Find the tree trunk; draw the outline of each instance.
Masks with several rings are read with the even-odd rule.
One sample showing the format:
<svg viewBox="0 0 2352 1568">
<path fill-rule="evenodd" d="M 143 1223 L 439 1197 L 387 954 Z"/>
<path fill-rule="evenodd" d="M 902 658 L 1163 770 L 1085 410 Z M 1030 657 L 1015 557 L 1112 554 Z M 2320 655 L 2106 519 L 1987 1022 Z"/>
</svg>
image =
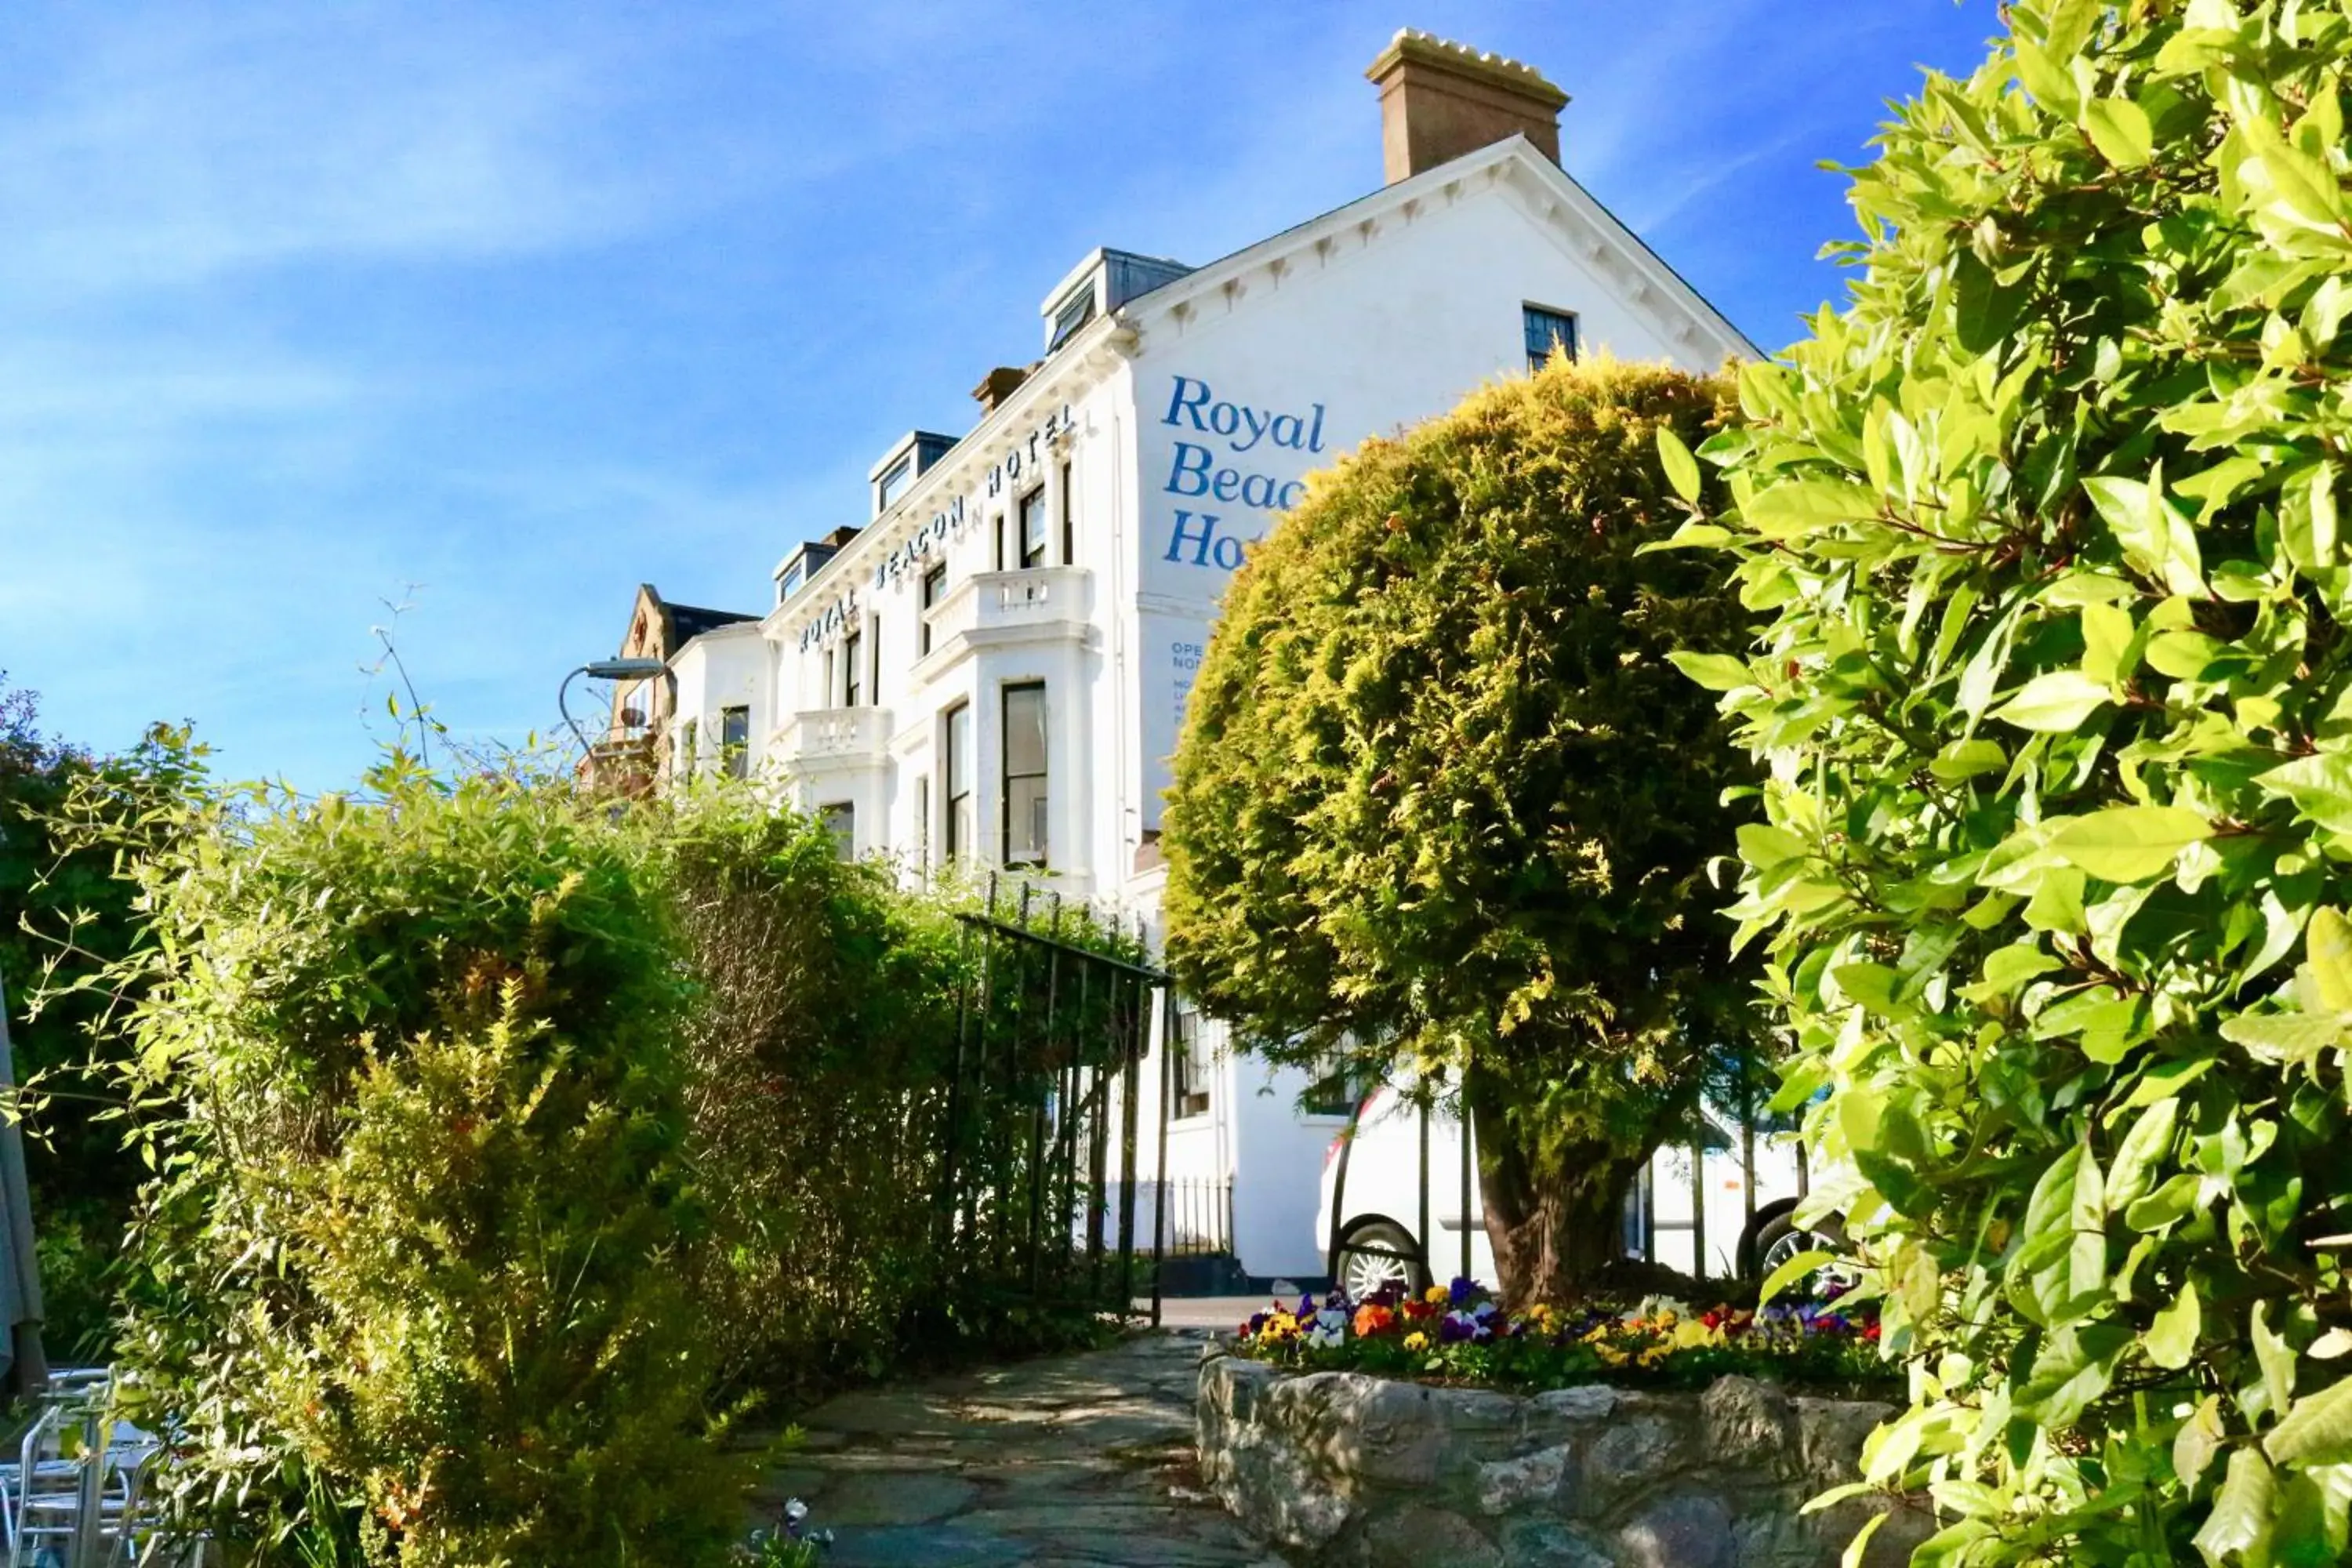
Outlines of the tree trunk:
<svg viewBox="0 0 2352 1568">
<path fill-rule="evenodd" d="M 1648 1153 L 1603 1140 L 1571 1141 L 1543 1150 L 1506 1115 L 1501 1084 L 1474 1068 L 1465 1079 L 1465 1096 L 1478 1147 L 1485 1219 L 1506 1304 L 1517 1309 L 1539 1301 L 1564 1303 L 1580 1298 L 1622 1254 L 1623 1202 Z"/>
</svg>

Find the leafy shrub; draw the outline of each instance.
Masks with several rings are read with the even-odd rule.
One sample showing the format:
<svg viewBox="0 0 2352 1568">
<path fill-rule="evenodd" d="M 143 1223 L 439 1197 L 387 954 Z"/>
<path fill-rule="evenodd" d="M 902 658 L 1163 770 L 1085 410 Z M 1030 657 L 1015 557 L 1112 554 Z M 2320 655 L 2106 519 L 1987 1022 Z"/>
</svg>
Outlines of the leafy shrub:
<svg viewBox="0 0 2352 1568">
<path fill-rule="evenodd" d="M 301 804 L 252 792 L 193 796 L 134 869 L 155 942 L 111 976 L 131 1005 L 131 1088 L 168 1112 L 141 1124 L 142 1150 L 158 1174 L 144 1193 L 121 1354 L 184 1459 L 170 1477 L 183 1518 L 210 1529 L 238 1563 L 460 1564 L 722 1561 L 735 1541 L 754 1454 L 731 1440 L 730 1388 L 793 1396 L 920 1354 L 1097 1336 L 1097 1317 L 1023 1299 L 938 1208 L 959 1029 L 992 1043 L 1018 1001 L 1001 973 L 992 1012 L 971 1004 L 958 895 L 909 896 L 876 867 L 840 864 L 825 828 L 726 785 L 614 813 L 558 784 L 487 775 L 449 785 L 395 759 L 372 779 L 375 798 Z M 966 1107 L 977 1184 L 1019 1191 L 1033 1105 L 1016 1097 Z M 1116 934 L 1074 911 L 1063 934 L 1123 952 Z"/>
<path fill-rule="evenodd" d="M 446 790 L 394 769 L 378 777 L 383 798 L 254 811 L 232 831 L 216 813 L 141 871 L 158 942 L 136 1012 L 140 1071 L 182 1096 L 185 1112 L 151 1133 L 158 1170 L 139 1241 L 142 1279 L 122 1354 L 190 1450 L 178 1499 L 242 1560 L 276 1561 L 288 1539 L 396 1545 L 404 1563 L 630 1562 L 658 1542 L 663 1563 L 719 1562 L 736 1532 L 748 1464 L 705 1407 L 717 1363 L 679 1262 L 705 1229 L 685 1157 L 686 1117 L 675 1037 L 691 994 L 637 835 L 559 794 L 480 778 Z"/>
<path fill-rule="evenodd" d="M 1741 940 L 1769 936 L 1770 981 L 1799 1048 L 1782 1103 L 1808 1102 L 1820 1205 L 1838 1204 L 1885 1294 L 1885 1343 L 1910 1363 L 1915 1402 L 1865 1452 L 1870 1480 L 1931 1488 L 1948 1524 L 1917 1563 L 2336 1563 L 2345 1552 L 2352 1472 L 2352 1320 L 2342 1257 L 2352 1217 L 2346 1057 L 2352 984 L 2346 861 L 2352 857 L 2352 566 L 2338 520 L 2352 364 L 2352 220 L 2342 94 L 2352 26 L 2340 5 L 2041 0 L 2005 8 L 2014 32 L 1965 83 L 1931 76 L 1853 185 L 1866 232 L 1851 300 L 1778 363 L 1742 376 L 1749 427 L 1716 439 L 1736 507 L 1685 537 L 1738 550 L 1745 601 L 1773 617 L 1750 658 L 1685 660 L 1736 711 L 1766 772 L 1767 823 L 1745 829 Z"/>
<path fill-rule="evenodd" d="M 42 1265 L 46 1344 L 52 1360 L 104 1358 L 111 1328 L 115 1268 L 144 1168 L 125 1150 L 111 1038 L 102 1026 L 106 994 L 86 984 L 134 950 L 143 926 L 129 885 L 112 875 L 112 848 L 169 829 L 169 805 L 181 787 L 201 775 L 204 753 L 180 731 L 156 726 L 125 754 L 101 756 L 40 732 L 35 695 L 8 686 L 0 671 L 0 1007 L 5 1008 L 25 1122 L 26 1166 Z M 110 844 L 86 842 L 78 823 L 108 824 Z"/>
<path fill-rule="evenodd" d="M 1396 441 L 1374 440 L 1318 480 L 1237 574 L 1187 706 L 1166 823 L 1168 959 L 1181 984 L 1272 1059 L 1325 1067 L 1340 1052 L 1371 1076 L 1400 1069 L 1459 1087 L 1477 1126 L 1486 1205 L 1504 1284 L 1517 1300 L 1566 1299 L 1617 1257 L 1623 1194 L 1651 1152 L 1687 1121 L 1710 1071 L 1736 1072 L 1751 1035 L 1751 976 L 1724 961 L 1718 938 L 1689 915 L 1744 808 L 1721 797 L 1744 774 L 1727 728 L 1664 658 L 1674 647 L 1736 647 L 1747 624 L 1714 562 L 1638 553 L 1671 529 L 1671 496 L 1652 440 L 1662 426 L 1696 441 L 1714 427 L 1728 386 L 1668 367 L 1558 362 L 1531 378 L 1496 384 Z"/>
</svg>

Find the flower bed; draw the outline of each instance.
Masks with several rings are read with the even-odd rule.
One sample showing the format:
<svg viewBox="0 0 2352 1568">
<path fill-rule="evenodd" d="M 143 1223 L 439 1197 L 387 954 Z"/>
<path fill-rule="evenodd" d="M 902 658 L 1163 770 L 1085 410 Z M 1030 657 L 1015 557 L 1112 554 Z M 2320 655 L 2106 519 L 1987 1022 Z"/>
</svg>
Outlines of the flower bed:
<svg viewBox="0 0 2352 1568">
<path fill-rule="evenodd" d="M 1242 1324 L 1230 1349 L 1236 1353 L 1299 1371 L 1340 1371 L 1532 1392 L 1598 1383 L 1665 1388 L 1697 1388 L 1729 1373 L 1814 1387 L 1848 1389 L 1889 1380 L 1879 1354 L 1877 1317 L 1868 1306 L 1841 1308 L 1834 1291 L 1822 1302 L 1775 1303 L 1758 1312 L 1722 1307 L 1702 1311 L 1660 1297 L 1623 1309 L 1597 1306 L 1507 1311 L 1475 1281 L 1459 1279 L 1413 1297 L 1392 1287 L 1358 1303 L 1336 1294 L 1275 1304 Z"/>
</svg>

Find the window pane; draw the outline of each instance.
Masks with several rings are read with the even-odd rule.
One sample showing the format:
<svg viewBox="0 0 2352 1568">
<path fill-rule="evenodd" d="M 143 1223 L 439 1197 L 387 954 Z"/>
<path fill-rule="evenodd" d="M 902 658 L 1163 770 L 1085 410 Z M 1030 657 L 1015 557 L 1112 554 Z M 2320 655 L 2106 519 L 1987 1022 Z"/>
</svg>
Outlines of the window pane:
<svg viewBox="0 0 2352 1568">
<path fill-rule="evenodd" d="M 951 801 L 968 796 L 971 789 L 971 708 L 961 704 L 948 717 L 946 737 L 947 756 L 945 772 L 947 794 Z"/>
<path fill-rule="evenodd" d="M 1020 565 L 1024 568 L 1041 566 L 1045 563 L 1047 539 L 1047 520 L 1045 492 L 1042 486 L 1023 497 L 1020 505 Z"/>
<path fill-rule="evenodd" d="M 1174 1017 L 1175 1047 L 1174 1075 L 1176 1089 L 1173 1115 L 1190 1118 L 1206 1113 L 1212 1105 L 1211 1059 L 1200 1043 L 1200 1015 L 1189 1007 L 1180 1006 Z"/>
<path fill-rule="evenodd" d="M 877 512 L 888 510 L 905 491 L 908 480 L 912 476 L 912 458 L 902 459 L 886 473 L 880 483 L 877 497 Z"/>
<path fill-rule="evenodd" d="M 843 704 L 847 707 L 858 706 L 861 699 L 862 640 L 859 635 L 853 632 L 844 639 L 842 658 L 844 672 Z"/>
<path fill-rule="evenodd" d="M 1075 564 L 1075 500 L 1072 492 L 1073 468 L 1069 461 L 1061 465 L 1061 501 L 1062 565 Z"/>
<path fill-rule="evenodd" d="M 1523 309 L 1526 348 L 1531 369 L 1540 369 L 1557 345 L 1572 360 L 1578 353 L 1577 323 L 1574 315 L 1528 305 Z"/>
<path fill-rule="evenodd" d="M 1007 865 L 1043 864 L 1046 851 L 1046 750 L 1045 689 L 1040 684 L 1004 688 L 1003 695 L 1003 859 Z"/>
<path fill-rule="evenodd" d="M 1047 772 L 1045 692 L 1042 686 L 1008 687 L 1004 691 L 1005 770 L 1007 775 L 1041 775 Z"/>
<path fill-rule="evenodd" d="M 1006 837 L 1003 859 L 1008 865 L 1043 864 L 1046 858 L 1046 779 L 1040 777 L 1009 778 L 1006 783 Z"/>
<path fill-rule="evenodd" d="M 823 806 L 820 813 L 823 825 L 835 840 L 836 856 L 845 861 L 855 858 L 855 810 L 853 803 L 836 803 Z"/>
<path fill-rule="evenodd" d="M 926 612 L 935 607 L 945 595 L 947 567 L 942 563 L 932 567 L 923 576 L 920 590 L 921 609 Z M 929 654 L 933 646 L 933 630 L 927 616 L 920 620 L 918 632 L 919 656 Z"/>
<path fill-rule="evenodd" d="M 729 773 L 739 778 L 746 775 L 749 732 L 749 706 L 731 706 L 721 709 L 721 744 L 725 753 L 724 764 Z"/>
</svg>

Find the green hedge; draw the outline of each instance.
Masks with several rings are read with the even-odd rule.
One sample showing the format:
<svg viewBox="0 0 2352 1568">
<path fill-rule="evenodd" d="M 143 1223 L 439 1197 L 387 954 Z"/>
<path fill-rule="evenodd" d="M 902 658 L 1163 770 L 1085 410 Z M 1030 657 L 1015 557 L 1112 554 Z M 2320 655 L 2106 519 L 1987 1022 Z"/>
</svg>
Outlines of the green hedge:
<svg viewBox="0 0 2352 1568">
<path fill-rule="evenodd" d="M 934 1207 L 945 1083 L 963 973 L 953 899 L 904 895 L 882 868 L 838 863 L 824 828 L 727 787 L 617 811 L 557 786 L 485 776 L 448 784 L 395 766 L 379 773 L 370 800 L 190 796 L 166 845 L 135 863 L 153 945 L 115 976 L 133 991 L 131 1089 L 159 1108 L 139 1147 L 156 1173 L 143 1197 L 121 1351 L 155 1418 L 182 1434 L 173 1502 L 242 1563 L 556 1564 L 719 1562 L 747 1520 L 743 1495 L 761 1458 L 734 1436 L 746 1390 L 792 1394 L 940 1347 L 919 1332 L 984 1333 L 1004 1326 L 982 1298 L 956 1299 Z"/>
<path fill-rule="evenodd" d="M 2246 0 L 2039 0 L 2003 8 L 2011 31 L 1966 81 L 1930 75 L 1852 189 L 1864 227 L 1851 296 L 1784 359 L 1744 374 L 1745 428 L 1711 443 L 1734 503 L 1686 538 L 1737 550 L 1744 597 L 1769 619 L 1749 656 L 1687 661 L 1738 717 L 1757 756 L 1769 822 L 1743 830 L 1742 936 L 1769 943 L 1771 986 L 1798 1047 L 1782 1104 L 1809 1110 L 1818 1202 L 1839 1205 L 1885 1300 L 1885 1342 L 1909 1364 L 1912 1406 L 1864 1449 L 1866 1481 L 1931 1489 L 1946 1525 L 1916 1563 L 2293 1564 L 2344 1562 L 2352 1489 L 2352 1300 L 2344 1259 L 2352 1222 L 2352 563 L 2340 525 L 2352 386 L 2352 149 L 2342 108 L 2352 29 L 2344 5 Z"/>
</svg>

